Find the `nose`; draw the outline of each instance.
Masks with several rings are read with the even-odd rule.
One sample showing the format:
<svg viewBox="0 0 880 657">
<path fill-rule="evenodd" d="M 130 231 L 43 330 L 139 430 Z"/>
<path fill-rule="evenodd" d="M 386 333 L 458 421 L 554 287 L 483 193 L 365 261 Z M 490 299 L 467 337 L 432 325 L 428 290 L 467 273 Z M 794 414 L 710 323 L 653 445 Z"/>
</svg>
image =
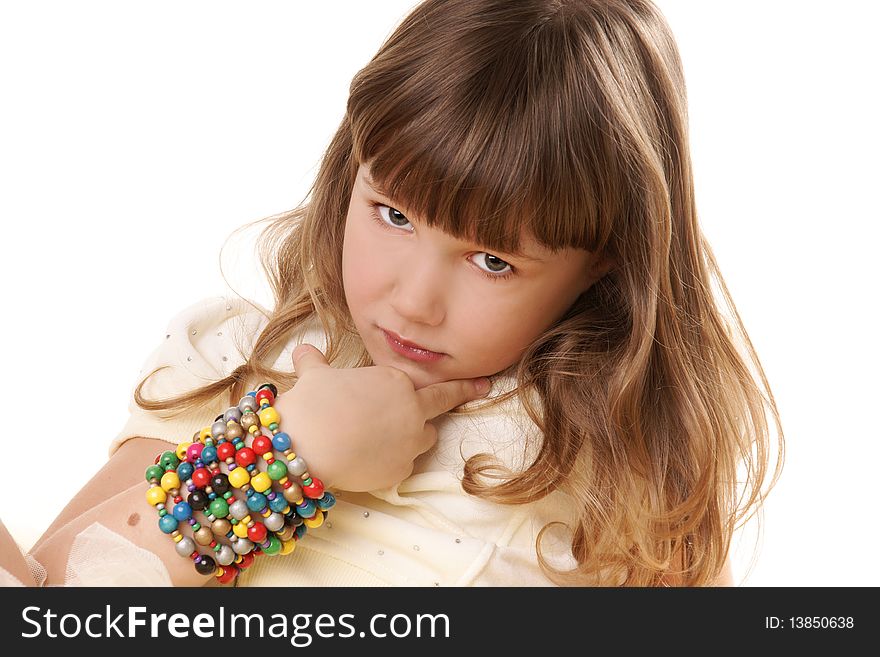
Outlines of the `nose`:
<svg viewBox="0 0 880 657">
<path fill-rule="evenodd" d="M 391 306 L 402 320 L 409 323 L 436 326 L 442 322 L 445 316 L 445 293 L 448 288 L 448 275 L 444 275 L 439 259 L 430 257 L 423 249 L 414 249 L 413 257 L 407 259 L 397 271 L 391 298 Z"/>
</svg>

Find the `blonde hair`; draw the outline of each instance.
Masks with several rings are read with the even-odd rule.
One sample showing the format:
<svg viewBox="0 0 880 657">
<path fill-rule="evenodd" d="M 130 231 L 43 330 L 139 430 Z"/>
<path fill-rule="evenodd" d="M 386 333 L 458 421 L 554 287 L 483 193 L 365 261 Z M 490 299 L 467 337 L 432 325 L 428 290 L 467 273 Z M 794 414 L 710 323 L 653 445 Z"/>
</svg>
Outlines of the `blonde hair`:
<svg viewBox="0 0 880 657">
<path fill-rule="evenodd" d="M 273 380 L 282 391 L 295 384 L 296 374 L 271 369 L 268 357 L 314 314 L 327 334 L 326 359 L 338 367 L 359 367 L 373 364 L 346 309 L 340 261 L 348 203 L 359 164 L 369 162 L 373 181 L 392 199 L 405 200 L 407 210 L 447 233 L 510 253 L 519 250 L 522 228 L 548 249 L 579 248 L 611 258 L 616 266 L 583 293 L 557 324 L 535 339 L 517 363 L 503 373 L 515 376 L 517 387 L 487 405 L 517 395 L 544 436 L 536 458 L 523 472 L 509 472 L 486 453 L 467 459 L 462 486 L 467 493 L 502 504 L 525 504 L 558 489 L 570 495 L 578 516 L 569 538 L 577 569 L 557 571 L 542 554 L 543 527 L 535 546 L 545 575 L 558 584 L 701 585 L 711 584 L 724 566 L 735 529 L 755 514 L 780 474 L 783 451 L 782 426 L 768 382 L 698 222 L 689 150 L 685 82 L 676 43 L 661 12 L 647 0 L 426 0 L 407 15 L 369 63 L 353 77 L 345 116 L 325 153 L 307 201 L 290 211 L 270 218 L 257 246 L 276 303 L 246 362 L 222 379 L 170 400 L 146 400 L 142 395 L 143 380 L 134 392 L 137 403 L 147 410 L 195 408 L 225 392 L 233 405 L 256 380 Z M 772 441 L 764 411 L 768 409 L 776 425 L 778 460 L 771 477 Z M 726 316 L 713 292 L 713 281 L 729 311 Z"/>
</svg>

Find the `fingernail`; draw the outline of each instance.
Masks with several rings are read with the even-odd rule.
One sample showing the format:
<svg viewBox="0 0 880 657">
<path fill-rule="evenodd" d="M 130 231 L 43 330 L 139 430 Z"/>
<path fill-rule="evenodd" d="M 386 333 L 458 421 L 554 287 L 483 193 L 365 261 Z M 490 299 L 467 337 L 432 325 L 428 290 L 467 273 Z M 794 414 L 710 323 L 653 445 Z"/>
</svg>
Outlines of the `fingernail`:
<svg viewBox="0 0 880 657">
<path fill-rule="evenodd" d="M 484 377 L 476 380 L 476 388 L 478 393 L 487 393 L 490 387 L 490 382 L 488 378 Z"/>
</svg>

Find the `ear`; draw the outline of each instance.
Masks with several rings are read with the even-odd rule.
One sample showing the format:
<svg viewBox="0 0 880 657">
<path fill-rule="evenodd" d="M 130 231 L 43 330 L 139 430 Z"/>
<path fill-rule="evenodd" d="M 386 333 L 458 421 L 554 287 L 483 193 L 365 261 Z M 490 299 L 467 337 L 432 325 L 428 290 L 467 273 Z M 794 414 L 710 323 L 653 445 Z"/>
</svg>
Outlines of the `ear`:
<svg viewBox="0 0 880 657">
<path fill-rule="evenodd" d="M 588 271 L 585 280 L 585 284 L 582 290 L 582 293 L 590 289 L 592 285 L 603 277 L 613 268 L 616 263 L 609 256 L 604 258 L 592 259 L 588 266 Z"/>
</svg>

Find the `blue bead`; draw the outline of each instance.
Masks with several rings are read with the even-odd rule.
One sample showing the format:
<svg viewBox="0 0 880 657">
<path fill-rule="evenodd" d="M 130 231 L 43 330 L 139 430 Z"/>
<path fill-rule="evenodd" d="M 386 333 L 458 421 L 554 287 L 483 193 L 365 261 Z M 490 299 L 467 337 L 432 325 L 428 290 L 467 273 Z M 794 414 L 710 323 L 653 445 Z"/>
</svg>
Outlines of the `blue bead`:
<svg viewBox="0 0 880 657">
<path fill-rule="evenodd" d="M 251 391 L 247 393 L 247 397 L 248 396 L 255 398 L 256 396 L 256 391 Z"/>
<path fill-rule="evenodd" d="M 310 517 L 314 515 L 316 509 L 316 505 L 315 500 L 309 498 L 305 498 L 302 504 L 297 505 L 297 511 L 299 515 L 305 518 Z"/>
<path fill-rule="evenodd" d="M 178 520 L 171 515 L 165 515 L 159 519 L 159 527 L 161 531 L 167 534 L 171 534 L 177 529 L 178 525 Z"/>
<path fill-rule="evenodd" d="M 265 508 L 267 504 L 266 496 L 261 493 L 255 493 L 249 497 L 246 502 L 249 510 L 257 512 Z"/>
<path fill-rule="evenodd" d="M 181 462 L 177 469 L 177 473 L 180 480 L 183 482 L 191 478 L 194 468 L 192 464 L 184 461 L 185 462 Z"/>
<path fill-rule="evenodd" d="M 176 520 L 181 521 L 185 521 L 189 519 L 192 515 L 192 510 L 190 506 L 187 502 L 180 502 L 175 504 L 172 511 L 172 514 Z"/>
<path fill-rule="evenodd" d="M 325 491 L 323 495 L 317 502 L 317 506 L 323 511 L 328 510 L 334 506 L 336 502 L 334 495 L 328 491 Z"/>
<path fill-rule="evenodd" d="M 290 448 L 291 444 L 290 438 L 288 434 L 284 432 L 279 432 L 273 436 L 272 440 L 273 448 L 279 451 L 284 451 Z"/>
<path fill-rule="evenodd" d="M 288 503 L 283 496 L 278 495 L 274 499 L 269 502 L 269 506 L 271 510 L 278 513 L 283 512 L 288 505 Z"/>
<path fill-rule="evenodd" d="M 202 449 L 201 458 L 204 462 L 209 464 L 215 462 L 217 459 L 217 451 L 215 447 L 207 446 Z"/>
</svg>

